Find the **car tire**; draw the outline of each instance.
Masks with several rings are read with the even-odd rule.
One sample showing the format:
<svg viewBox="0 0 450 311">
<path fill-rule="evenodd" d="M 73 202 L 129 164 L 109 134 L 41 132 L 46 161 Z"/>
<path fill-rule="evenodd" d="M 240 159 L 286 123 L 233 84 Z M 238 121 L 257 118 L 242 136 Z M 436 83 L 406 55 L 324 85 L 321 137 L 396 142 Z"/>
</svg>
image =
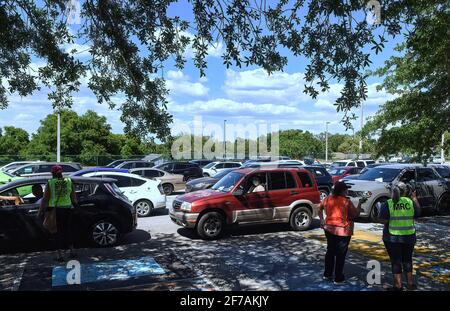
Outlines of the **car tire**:
<svg viewBox="0 0 450 311">
<path fill-rule="evenodd" d="M 172 184 L 166 183 L 162 185 L 164 194 L 167 196 L 167 195 L 171 195 L 172 194 L 174 190 L 174 186 Z"/>
<path fill-rule="evenodd" d="M 322 201 L 329 195 L 329 191 L 326 189 L 319 189 L 320 196 L 320 200 Z"/>
<path fill-rule="evenodd" d="M 449 193 L 445 193 L 441 198 L 439 202 L 437 211 L 438 215 L 443 215 L 441 216 L 450 215 L 450 195 Z"/>
<path fill-rule="evenodd" d="M 107 218 L 96 221 L 90 228 L 90 243 L 95 246 L 100 247 L 110 247 L 116 245 L 120 239 L 121 235 L 120 229 L 116 222 L 108 218 Z"/>
<path fill-rule="evenodd" d="M 152 202 L 148 200 L 138 200 L 134 205 L 138 217 L 147 217 L 152 214 L 154 207 Z"/>
<path fill-rule="evenodd" d="M 202 239 L 207 240 L 211 240 L 218 239 L 222 234 L 224 232 L 225 222 L 223 215 L 217 212 L 208 212 L 203 214 L 200 219 L 196 227 L 197 233 Z"/>
<path fill-rule="evenodd" d="M 310 228 L 312 221 L 312 214 L 309 208 L 304 206 L 301 206 L 297 208 L 291 213 L 290 220 L 290 225 L 293 230 L 298 231 L 304 231 Z"/>
</svg>

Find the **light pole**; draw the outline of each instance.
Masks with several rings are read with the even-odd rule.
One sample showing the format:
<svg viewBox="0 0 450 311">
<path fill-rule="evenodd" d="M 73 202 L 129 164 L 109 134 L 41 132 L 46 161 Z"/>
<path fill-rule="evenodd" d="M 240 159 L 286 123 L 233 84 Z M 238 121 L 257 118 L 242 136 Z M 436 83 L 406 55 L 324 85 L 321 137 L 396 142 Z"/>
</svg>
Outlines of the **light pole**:
<svg viewBox="0 0 450 311">
<path fill-rule="evenodd" d="M 57 116 L 57 162 L 61 162 L 60 155 L 61 139 L 60 137 L 61 135 L 60 123 L 61 119 L 60 112 L 58 109 Z"/>
<path fill-rule="evenodd" d="M 441 144 L 441 164 L 444 164 L 445 162 L 445 154 L 444 149 L 445 135 L 445 131 L 442 135 Z"/>
<path fill-rule="evenodd" d="M 325 163 L 328 163 L 328 124 L 331 122 L 327 121 L 326 124 L 326 134 L 325 132 L 326 138 L 325 136 L 326 140 L 326 144 L 325 159 Z"/>
<path fill-rule="evenodd" d="M 226 153 L 226 121 L 227 121 L 225 118 L 224 123 L 224 128 L 223 143 L 223 158 L 225 161 Z"/>
<path fill-rule="evenodd" d="M 362 139 L 363 139 L 362 135 L 362 131 L 364 123 L 363 116 L 363 103 L 361 103 L 361 123 L 360 136 L 359 149 L 359 153 L 362 154 Z"/>
</svg>

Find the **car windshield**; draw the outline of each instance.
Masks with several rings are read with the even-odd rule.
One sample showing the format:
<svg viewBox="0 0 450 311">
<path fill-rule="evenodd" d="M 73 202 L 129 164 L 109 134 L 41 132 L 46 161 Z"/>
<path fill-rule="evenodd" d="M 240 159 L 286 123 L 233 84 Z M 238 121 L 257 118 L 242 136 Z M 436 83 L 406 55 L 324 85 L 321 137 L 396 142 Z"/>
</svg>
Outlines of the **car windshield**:
<svg viewBox="0 0 450 311">
<path fill-rule="evenodd" d="M 236 184 L 242 177 L 244 175 L 241 173 L 235 172 L 231 172 L 225 176 L 216 183 L 212 188 L 213 190 L 217 190 L 223 192 L 229 192 Z"/>
<path fill-rule="evenodd" d="M 226 175 L 234 169 L 225 169 L 227 170 L 223 170 L 212 176 L 212 177 L 216 179 L 220 179 Z"/>
<path fill-rule="evenodd" d="M 346 170 L 344 169 L 333 169 L 329 171 L 329 174 L 333 176 L 338 176 L 344 174 Z"/>
<path fill-rule="evenodd" d="M 213 163 L 210 163 L 203 167 L 206 169 L 210 168 L 216 164 L 217 163 L 211 162 Z"/>
<path fill-rule="evenodd" d="M 334 167 L 341 167 L 346 166 L 346 162 L 333 162 L 331 166 Z"/>
<path fill-rule="evenodd" d="M 375 181 L 386 182 L 390 182 L 395 179 L 398 175 L 400 173 L 401 169 L 388 168 L 383 168 L 378 167 L 368 170 L 360 175 L 358 179 L 361 180 Z"/>
</svg>

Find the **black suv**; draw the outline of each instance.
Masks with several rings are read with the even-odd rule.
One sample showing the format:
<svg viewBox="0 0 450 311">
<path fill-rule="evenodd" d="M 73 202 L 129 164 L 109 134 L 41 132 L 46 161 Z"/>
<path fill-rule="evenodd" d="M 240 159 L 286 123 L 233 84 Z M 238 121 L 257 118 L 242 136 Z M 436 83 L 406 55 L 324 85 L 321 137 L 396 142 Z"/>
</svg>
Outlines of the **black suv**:
<svg viewBox="0 0 450 311">
<path fill-rule="evenodd" d="M 77 237 L 76 244 L 87 241 L 96 246 L 105 247 L 115 245 L 123 235 L 132 232 L 137 226 L 137 217 L 135 209 L 114 183 L 115 179 L 99 178 L 72 177 L 79 205 L 79 208 L 75 210 L 72 221 L 74 231 L 73 236 Z M 49 237 L 42 225 L 43 220 L 36 217 L 40 206 L 38 200 L 31 192 L 31 187 L 38 184 L 44 189 L 48 179 L 44 177 L 35 177 L 15 181 L 0 187 L 0 196 L 13 196 L 22 195 L 25 204 L 15 206 L 9 201 L 0 201 L 0 250 L 19 249 L 49 244 Z"/>
<path fill-rule="evenodd" d="M 197 165 L 192 163 L 186 162 L 170 162 L 162 164 L 154 167 L 158 169 L 174 174 L 179 174 L 184 176 L 184 181 L 189 181 L 193 179 L 203 177 L 203 173 L 201 168 Z"/>
<path fill-rule="evenodd" d="M 188 162 L 194 164 L 195 164 L 202 168 L 208 164 L 214 162 L 211 160 L 202 159 L 200 160 L 192 160 Z"/>
</svg>

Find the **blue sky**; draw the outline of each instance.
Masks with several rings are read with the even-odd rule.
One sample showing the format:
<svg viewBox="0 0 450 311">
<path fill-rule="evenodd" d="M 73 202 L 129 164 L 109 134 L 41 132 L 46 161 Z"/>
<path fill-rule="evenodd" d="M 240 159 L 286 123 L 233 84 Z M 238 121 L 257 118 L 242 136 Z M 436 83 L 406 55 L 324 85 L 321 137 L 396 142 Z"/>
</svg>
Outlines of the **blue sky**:
<svg viewBox="0 0 450 311">
<path fill-rule="evenodd" d="M 340 122 L 343 114 L 337 114 L 332 102 L 338 97 L 341 85 L 337 83 L 331 85 L 331 90 L 325 94 L 321 94 L 315 100 L 303 94 L 303 74 L 306 61 L 302 58 L 294 57 L 286 53 L 289 58 L 289 63 L 283 72 L 278 72 L 268 76 L 260 67 L 226 68 L 220 58 L 224 48 L 221 42 L 217 42 L 216 46 L 210 48 L 210 54 L 207 58 L 208 66 L 206 77 L 200 78 L 200 74 L 190 59 L 193 50 L 187 50 L 188 61 L 182 71 L 175 69 L 169 61 L 164 71 L 164 75 L 167 80 L 167 85 L 170 90 L 168 110 L 173 115 L 174 121 L 171 127 L 174 134 L 183 130 L 182 126 L 192 126 L 194 117 L 201 118 L 204 126 L 210 124 L 223 125 L 223 120 L 227 119 L 227 124 L 263 124 L 276 125 L 281 129 L 297 128 L 317 133 L 325 131 L 325 122 L 330 122 L 329 129 L 330 133 L 345 133 L 345 128 Z M 39 121 L 53 111 L 44 90 L 24 98 L 14 95 L 9 96 L 10 104 L 6 110 L 0 111 L 0 127 L 11 125 L 23 128 L 33 134 L 40 125 Z M 94 96 L 84 83 L 79 92 L 74 95 L 74 110 L 81 114 L 90 109 L 106 117 L 115 133 L 123 133 L 123 125 L 120 121 L 120 112 L 111 110 L 105 105 L 98 105 Z M 375 113 L 380 104 L 393 97 L 385 92 L 376 92 L 375 87 L 382 81 L 378 78 L 373 77 L 368 80 L 369 88 L 369 96 L 364 105 L 364 113 L 365 119 Z M 372 69 L 380 67 L 386 59 L 393 55 L 393 47 L 402 39 L 400 38 L 390 39 L 383 52 L 372 57 Z M 187 3 L 178 3 L 171 8 L 170 14 L 190 19 Z M 77 42 L 76 48 L 80 51 L 88 50 L 89 46 Z M 87 51 L 77 56 L 85 60 L 89 55 Z M 41 66 L 40 60 L 34 60 L 33 67 Z M 355 120 L 355 129 L 359 129 L 360 120 Z M 68 51 L 74 46 L 65 46 Z M 359 115 L 360 109 L 354 111 Z M 76 30 L 75 24 L 72 30 Z"/>
</svg>

